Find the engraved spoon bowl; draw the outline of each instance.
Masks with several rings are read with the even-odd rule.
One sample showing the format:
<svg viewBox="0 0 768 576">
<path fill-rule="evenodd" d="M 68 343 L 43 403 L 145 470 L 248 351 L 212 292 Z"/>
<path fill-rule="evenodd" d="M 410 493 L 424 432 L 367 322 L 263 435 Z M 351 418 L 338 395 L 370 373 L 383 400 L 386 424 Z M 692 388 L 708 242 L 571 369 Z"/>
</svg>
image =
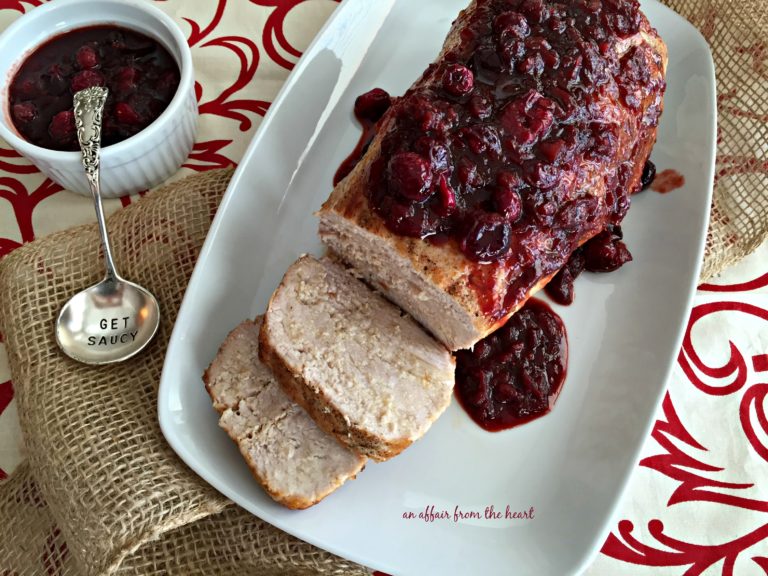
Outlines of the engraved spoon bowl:
<svg viewBox="0 0 768 576">
<path fill-rule="evenodd" d="M 78 138 L 82 152 L 82 162 L 93 197 L 104 254 L 106 273 L 104 280 L 78 293 L 63 306 L 56 323 L 56 341 L 65 354 L 82 363 L 99 365 L 123 361 L 135 355 L 147 346 L 154 336 L 159 325 L 160 313 L 158 304 L 154 296 L 143 287 L 123 279 L 116 271 L 106 227 L 100 192 L 99 160 L 102 116 L 108 90 L 101 87 L 91 87 L 74 94 L 74 112 Z"/>
</svg>

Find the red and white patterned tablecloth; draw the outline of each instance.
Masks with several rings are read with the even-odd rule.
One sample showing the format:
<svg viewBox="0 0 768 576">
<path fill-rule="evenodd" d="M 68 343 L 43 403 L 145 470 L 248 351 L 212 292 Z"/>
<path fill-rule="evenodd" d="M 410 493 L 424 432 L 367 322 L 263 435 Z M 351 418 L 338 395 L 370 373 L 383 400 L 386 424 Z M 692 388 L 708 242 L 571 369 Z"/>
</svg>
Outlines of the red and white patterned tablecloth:
<svg viewBox="0 0 768 576">
<path fill-rule="evenodd" d="M 588 571 L 589 576 L 699 575 L 748 576 L 768 574 L 768 244 L 713 282 L 700 286 L 676 369 L 624 501 L 600 555 Z M 338 4 L 333 0 L 220 0 L 205 2 L 158 1 L 158 5 L 177 20 L 189 38 L 195 60 L 201 127 L 195 149 L 178 175 L 236 164 L 285 77 L 322 23 Z M 34 238 L 93 219 L 91 199 L 61 190 L 0 141 L 0 257 Z M 0 481 L 11 473 L 24 456 L 7 359 L 0 334 Z M 0 29 L 42 1 L 38 0 L 0 0 Z M 109 213 L 132 201 L 128 198 L 106 203 Z"/>
</svg>

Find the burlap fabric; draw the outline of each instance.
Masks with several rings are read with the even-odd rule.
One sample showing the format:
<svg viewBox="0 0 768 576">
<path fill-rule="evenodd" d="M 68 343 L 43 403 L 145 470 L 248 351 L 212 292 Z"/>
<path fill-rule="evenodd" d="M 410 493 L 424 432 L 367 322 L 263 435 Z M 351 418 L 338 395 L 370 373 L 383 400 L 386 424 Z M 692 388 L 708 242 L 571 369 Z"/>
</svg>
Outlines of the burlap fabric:
<svg viewBox="0 0 768 576">
<path fill-rule="evenodd" d="M 59 308 L 68 297 L 101 277 L 96 228 L 87 226 L 56 234 L 18 249 L 0 263 L 0 329 L 5 335 L 29 460 L 0 488 L 0 571 L 1 575 L 204 574 L 368 574 L 367 570 L 326 553 L 282 533 L 232 505 L 188 470 L 163 441 L 156 418 L 156 391 L 168 338 L 186 285 L 211 220 L 231 173 L 219 170 L 184 180 L 154 192 L 110 218 L 115 253 L 124 273 L 155 292 L 163 309 L 163 326 L 150 348 L 134 360 L 110 368 L 89 368 L 70 361 L 57 350 L 51 327 Z M 669 0 L 668 4 L 693 22 L 711 43 L 718 71 L 720 126 L 718 170 L 712 219 L 702 278 L 708 278 L 753 250 L 768 234 L 768 166 L 764 145 L 768 138 L 768 45 L 768 4 L 761 0 Z"/>
<path fill-rule="evenodd" d="M 0 492 L 0 574 L 37 575 L 57 566 L 60 574 L 260 574 L 368 574 L 364 570 L 278 531 L 228 502 L 181 463 L 163 439 L 156 417 L 157 389 L 167 342 L 188 280 L 215 210 L 231 174 L 229 170 L 212 172 L 171 184 L 108 219 L 115 255 L 125 276 L 143 284 L 156 295 L 164 313 L 159 333 L 147 351 L 135 359 L 112 367 L 93 368 L 75 363 L 58 352 L 51 327 L 61 306 L 72 294 L 100 279 L 99 242 L 95 226 L 86 226 L 55 234 L 19 249 L 4 259 L 0 267 L 0 324 L 5 337 L 19 405 L 20 422 L 29 458 Z"/>
<path fill-rule="evenodd" d="M 707 280 L 753 251 L 768 237 L 768 95 L 768 2 L 764 0 L 662 0 L 666 4 L 685 17 L 699 29 L 711 47 L 716 69 L 718 96 L 718 155 L 712 211 L 701 278 Z"/>
</svg>

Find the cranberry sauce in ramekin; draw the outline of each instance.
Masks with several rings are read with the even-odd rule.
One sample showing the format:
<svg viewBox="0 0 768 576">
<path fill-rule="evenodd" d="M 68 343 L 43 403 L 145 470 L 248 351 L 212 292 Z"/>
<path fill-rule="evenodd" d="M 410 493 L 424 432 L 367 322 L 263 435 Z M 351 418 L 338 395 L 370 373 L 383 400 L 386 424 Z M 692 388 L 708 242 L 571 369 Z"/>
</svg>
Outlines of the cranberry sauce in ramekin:
<svg viewBox="0 0 768 576">
<path fill-rule="evenodd" d="M 110 91 L 105 110 L 102 131 L 102 144 L 106 146 L 120 142 L 134 135 L 157 119 L 170 103 L 178 87 L 180 78 L 179 66 L 166 48 L 153 38 L 132 30 L 112 25 L 99 25 L 71 30 L 55 37 L 38 47 L 22 62 L 11 81 L 8 102 L 10 118 L 19 134 L 32 144 L 52 150 L 73 151 L 78 149 L 72 107 L 74 93 L 91 86 L 106 86 Z"/>
</svg>

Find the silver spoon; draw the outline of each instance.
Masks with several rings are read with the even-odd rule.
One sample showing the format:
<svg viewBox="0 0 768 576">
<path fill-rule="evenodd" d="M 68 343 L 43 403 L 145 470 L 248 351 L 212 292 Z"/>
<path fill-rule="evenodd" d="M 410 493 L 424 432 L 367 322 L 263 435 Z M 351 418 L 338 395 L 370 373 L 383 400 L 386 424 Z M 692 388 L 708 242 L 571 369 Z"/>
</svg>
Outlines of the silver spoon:
<svg viewBox="0 0 768 576">
<path fill-rule="evenodd" d="M 88 364 L 105 364 L 123 361 L 141 351 L 151 340 L 157 331 L 160 315 L 158 303 L 153 295 L 141 286 L 121 278 L 115 268 L 105 223 L 100 191 L 99 160 L 101 137 L 102 114 L 108 93 L 107 88 L 91 87 L 74 94 L 74 113 L 78 139 L 82 152 L 82 161 L 93 197 L 105 257 L 106 277 L 99 283 L 79 293 L 69 300 L 62 309 L 56 322 L 56 340 L 63 352 L 75 360 Z"/>
</svg>

